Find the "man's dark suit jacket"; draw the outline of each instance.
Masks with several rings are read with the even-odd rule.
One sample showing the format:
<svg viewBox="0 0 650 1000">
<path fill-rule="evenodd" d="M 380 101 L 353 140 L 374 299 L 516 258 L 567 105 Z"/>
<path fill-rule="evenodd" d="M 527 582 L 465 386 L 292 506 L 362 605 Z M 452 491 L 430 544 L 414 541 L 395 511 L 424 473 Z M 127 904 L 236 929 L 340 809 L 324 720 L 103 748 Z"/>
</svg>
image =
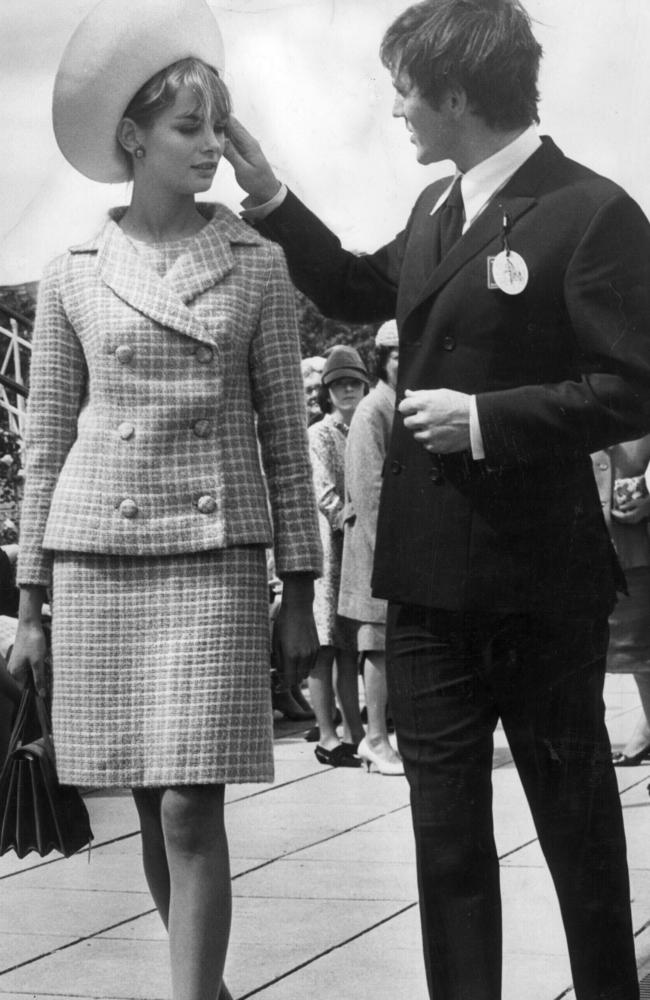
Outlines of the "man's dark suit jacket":
<svg viewBox="0 0 650 1000">
<path fill-rule="evenodd" d="M 435 261 L 433 206 L 449 181 L 435 182 L 422 193 L 403 232 L 371 256 L 357 256 L 343 250 L 335 236 L 292 195 L 259 226 L 262 232 L 284 246 L 294 282 L 328 315 L 359 322 L 381 321 L 396 315 L 400 331 L 398 403 L 406 389 L 449 388 L 476 395 L 486 460 L 474 461 L 469 452 L 433 457 L 412 436 L 397 413 L 385 470 L 375 558 L 374 594 L 396 601 L 450 609 L 496 612 L 608 613 L 623 582 L 602 516 L 589 454 L 613 443 L 639 437 L 650 429 L 650 227 L 639 207 L 620 187 L 565 157 L 547 137 L 538 151 L 520 168 L 438 266 Z M 528 263 L 529 285 L 515 296 L 487 286 L 487 257 L 501 251 L 503 212 L 511 218 L 510 246 Z"/>
</svg>

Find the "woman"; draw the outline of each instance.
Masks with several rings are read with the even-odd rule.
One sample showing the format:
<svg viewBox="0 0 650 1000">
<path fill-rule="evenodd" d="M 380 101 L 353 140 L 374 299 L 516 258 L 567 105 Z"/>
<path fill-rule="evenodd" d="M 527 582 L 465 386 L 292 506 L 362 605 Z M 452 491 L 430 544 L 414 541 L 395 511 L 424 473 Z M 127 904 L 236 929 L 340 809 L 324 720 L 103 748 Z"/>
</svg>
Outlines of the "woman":
<svg viewBox="0 0 650 1000">
<path fill-rule="evenodd" d="M 155 903 L 169 931 L 173 1000 L 213 1000 L 230 996 L 222 984 L 231 910 L 228 850 L 223 820 L 225 783 L 273 780 L 265 547 L 272 539 L 255 429 L 257 419 L 272 513 L 276 567 L 285 589 L 276 634 L 290 684 L 306 673 L 318 647 L 310 607 L 320 551 L 304 422 L 304 398 L 293 296 L 281 251 L 259 237 L 222 206 L 197 203 L 194 196 L 209 189 L 222 154 L 231 101 L 217 70 L 224 62 L 219 31 L 204 0 L 103 0 L 80 26 L 65 51 L 55 86 L 53 113 L 58 144 L 73 165 L 95 180 L 133 179 L 130 206 L 113 211 L 99 236 L 53 261 L 41 284 L 33 348 L 26 481 L 19 563 L 20 623 L 10 668 L 20 677 L 31 669 L 41 689 L 45 648 L 39 612 L 47 587 L 53 590 L 53 730 L 61 782 L 89 787 L 130 786 L 140 816 L 145 874 Z"/>
<path fill-rule="evenodd" d="M 650 499 L 647 482 L 650 477 L 650 434 L 640 439 L 613 446 L 592 456 L 593 464 L 604 513 L 618 557 L 627 579 L 628 593 L 620 596 L 610 619 L 610 639 L 607 663 L 607 670 L 614 673 L 632 672 L 639 691 L 642 713 L 623 750 L 613 752 L 613 763 L 617 766 L 634 766 L 650 759 L 650 539 L 648 533 L 648 519 L 650 515 Z"/>
<path fill-rule="evenodd" d="M 385 628 L 387 603 L 371 595 L 371 579 L 382 472 L 393 422 L 399 353 L 396 322 L 392 319 L 381 327 L 375 338 L 377 353 L 377 384 L 357 407 L 349 429 L 345 461 L 345 486 L 344 539 L 338 612 L 356 623 L 358 649 L 363 659 L 365 691 L 368 722 L 366 736 L 358 746 L 358 755 L 369 771 L 373 767 L 383 775 L 404 775 L 401 758 L 389 742 L 386 719 L 387 697 L 385 653 Z"/>
<path fill-rule="evenodd" d="M 302 360 L 301 366 L 304 384 L 308 423 L 309 425 L 321 419 L 323 415 L 319 402 L 322 374 L 326 359 L 319 356 L 313 356 Z"/>
<path fill-rule="evenodd" d="M 356 634 L 356 628 L 337 613 L 343 540 L 344 462 L 346 440 L 351 419 L 368 386 L 368 376 L 358 351 L 343 345 L 332 347 L 323 369 L 320 402 L 325 417 L 309 427 L 309 443 L 324 558 L 323 576 L 315 584 L 314 613 L 320 646 L 317 660 L 309 675 L 309 689 L 319 731 L 319 741 L 314 753 L 320 763 L 331 766 L 358 767 L 357 747 L 364 734 L 359 709 Z M 333 719 L 335 710 L 333 679 L 333 663 L 336 661 L 336 687 L 343 723 L 343 741 L 339 740 Z"/>
</svg>

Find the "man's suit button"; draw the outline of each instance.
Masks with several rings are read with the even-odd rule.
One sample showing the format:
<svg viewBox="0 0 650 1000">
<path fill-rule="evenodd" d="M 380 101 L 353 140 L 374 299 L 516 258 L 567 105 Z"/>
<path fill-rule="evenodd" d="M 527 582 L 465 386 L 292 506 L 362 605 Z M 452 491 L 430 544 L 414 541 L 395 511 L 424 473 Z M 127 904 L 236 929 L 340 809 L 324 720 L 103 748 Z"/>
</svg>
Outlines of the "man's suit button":
<svg viewBox="0 0 650 1000">
<path fill-rule="evenodd" d="M 215 498 L 209 495 L 202 495 L 197 502 L 197 507 L 200 513 L 205 514 L 211 514 L 217 509 L 217 503 Z"/>
<path fill-rule="evenodd" d="M 135 518 L 139 511 L 136 502 L 130 498 L 126 498 L 119 504 L 119 512 L 122 517 L 129 519 Z"/>
<path fill-rule="evenodd" d="M 130 345 L 122 344 L 117 347 L 115 351 L 116 358 L 120 364 L 127 365 L 131 363 L 134 355 L 134 350 Z"/>
<path fill-rule="evenodd" d="M 432 482 L 436 484 L 440 484 L 443 480 L 443 472 L 437 465 L 431 468 L 429 473 L 429 477 Z"/>
<path fill-rule="evenodd" d="M 197 348 L 195 356 L 198 363 L 205 365 L 211 363 L 213 356 L 213 349 L 206 345 L 202 344 Z"/>
<path fill-rule="evenodd" d="M 212 432 L 212 423 L 207 419 L 197 419 L 192 426 L 192 428 L 194 435 L 200 438 L 206 438 L 210 436 Z"/>
<path fill-rule="evenodd" d="M 450 336 L 445 336 L 442 341 L 442 347 L 447 351 L 451 351 L 455 349 L 456 345 L 456 341 L 454 337 Z"/>
<path fill-rule="evenodd" d="M 403 468 L 402 464 L 399 461 L 395 460 L 391 462 L 391 471 L 394 475 L 398 475 L 402 472 Z"/>
<path fill-rule="evenodd" d="M 135 428 L 133 424 L 129 422 L 124 422 L 119 425 L 118 430 L 119 437 L 123 440 L 128 440 L 133 436 L 135 432 Z"/>
</svg>

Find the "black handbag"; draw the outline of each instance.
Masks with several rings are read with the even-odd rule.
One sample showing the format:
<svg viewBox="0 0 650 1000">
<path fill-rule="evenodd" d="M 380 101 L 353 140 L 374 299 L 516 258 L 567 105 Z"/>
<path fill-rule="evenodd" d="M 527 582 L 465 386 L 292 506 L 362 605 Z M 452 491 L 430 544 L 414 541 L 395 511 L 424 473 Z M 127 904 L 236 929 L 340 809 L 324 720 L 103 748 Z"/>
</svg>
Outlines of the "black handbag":
<svg viewBox="0 0 650 1000">
<path fill-rule="evenodd" d="M 75 787 L 60 785 L 56 773 L 54 753 L 46 705 L 30 682 L 24 687 L 10 738 L 7 756 L 0 772 L 0 856 L 13 849 L 20 859 L 32 851 L 43 857 L 55 849 L 67 858 L 90 843 L 93 837 L 87 809 L 79 792 Z"/>
</svg>

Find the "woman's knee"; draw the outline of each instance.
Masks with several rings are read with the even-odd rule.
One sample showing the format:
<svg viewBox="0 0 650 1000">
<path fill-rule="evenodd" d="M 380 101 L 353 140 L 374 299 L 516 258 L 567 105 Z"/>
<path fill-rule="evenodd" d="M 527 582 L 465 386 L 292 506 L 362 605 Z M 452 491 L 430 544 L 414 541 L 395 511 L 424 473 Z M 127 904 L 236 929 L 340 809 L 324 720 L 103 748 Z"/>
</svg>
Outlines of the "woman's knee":
<svg viewBox="0 0 650 1000">
<path fill-rule="evenodd" d="M 211 785 L 209 786 L 189 786 L 169 788 L 165 789 L 161 798 L 161 815 L 162 827 L 167 847 L 186 854 L 199 854 L 212 850 L 221 837 L 225 836 L 224 819 L 224 785 Z"/>
</svg>

